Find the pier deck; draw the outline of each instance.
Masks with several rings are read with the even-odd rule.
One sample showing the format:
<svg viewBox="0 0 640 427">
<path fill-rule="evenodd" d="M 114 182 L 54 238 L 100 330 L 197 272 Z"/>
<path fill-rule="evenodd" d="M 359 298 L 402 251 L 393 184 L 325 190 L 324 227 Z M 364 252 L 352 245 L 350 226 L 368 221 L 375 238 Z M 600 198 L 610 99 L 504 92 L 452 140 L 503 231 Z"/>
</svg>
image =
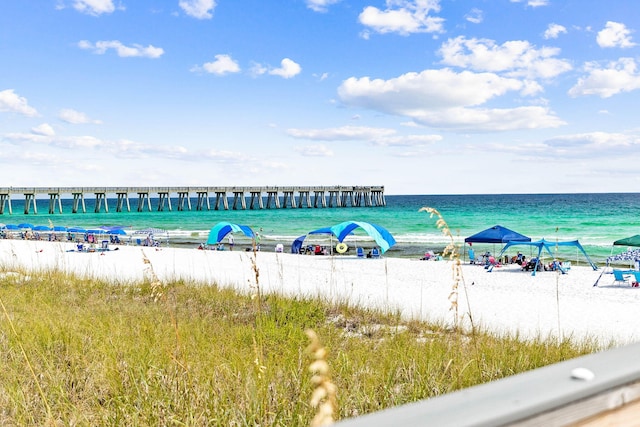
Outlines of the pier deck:
<svg viewBox="0 0 640 427">
<path fill-rule="evenodd" d="M 109 212 L 109 199 L 116 212 L 131 211 L 130 195 L 137 195 L 135 210 L 139 212 L 155 210 L 159 211 L 174 210 L 173 199 L 177 210 L 225 210 L 305 208 L 358 207 L 370 207 L 385 206 L 384 186 L 306 186 L 272 187 L 265 187 L 0 187 L 0 214 L 4 214 L 7 208 L 9 215 L 13 213 L 12 199 L 24 198 L 24 214 L 37 213 L 37 200 L 48 196 L 48 214 L 63 213 L 62 198 L 72 199 L 72 213 L 86 212 L 86 196 L 95 198 L 94 213 Z M 152 207 L 152 199 L 156 200 L 156 205 Z"/>
</svg>

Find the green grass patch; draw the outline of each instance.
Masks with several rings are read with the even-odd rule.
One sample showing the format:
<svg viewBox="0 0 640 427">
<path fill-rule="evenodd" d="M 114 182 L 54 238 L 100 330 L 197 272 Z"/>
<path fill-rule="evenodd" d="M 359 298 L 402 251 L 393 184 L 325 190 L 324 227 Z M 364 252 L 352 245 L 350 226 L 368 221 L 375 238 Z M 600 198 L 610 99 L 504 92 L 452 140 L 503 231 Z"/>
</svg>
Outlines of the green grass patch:
<svg viewBox="0 0 640 427">
<path fill-rule="evenodd" d="M 49 272 L 5 275 L 0 278 L 0 299 L 4 307 L 0 316 L 0 425 L 146 425 L 309 426 L 317 411 L 310 403 L 315 386 L 308 368 L 312 361 L 306 329 L 314 329 L 327 354 L 331 380 L 336 387 L 337 419 L 359 415 L 469 387 L 599 350 L 595 344 L 541 339 L 527 342 L 511 337 L 496 337 L 479 332 L 470 335 L 421 322 L 401 320 L 397 313 L 359 309 L 345 304 L 336 305 L 315 299 L 284 298 L 276 295 L 243 295 L 227 289 L 190 283 L 116 285 Z"/>
</svg>

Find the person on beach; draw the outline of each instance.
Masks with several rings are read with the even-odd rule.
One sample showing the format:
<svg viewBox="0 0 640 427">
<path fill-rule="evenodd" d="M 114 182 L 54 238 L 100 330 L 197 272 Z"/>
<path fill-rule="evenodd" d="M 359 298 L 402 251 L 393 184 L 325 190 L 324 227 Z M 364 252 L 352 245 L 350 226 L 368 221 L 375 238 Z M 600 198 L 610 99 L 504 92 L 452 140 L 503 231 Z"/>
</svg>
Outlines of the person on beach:
<svg viewBox="0 0 640 427">
<path fill-rule="evenodd" d="M 234 238 L 232 234 L 230 233 L 228 236 L 228 238 L 229 250 L 232 251 L 234 246 Z"/>
</svg>

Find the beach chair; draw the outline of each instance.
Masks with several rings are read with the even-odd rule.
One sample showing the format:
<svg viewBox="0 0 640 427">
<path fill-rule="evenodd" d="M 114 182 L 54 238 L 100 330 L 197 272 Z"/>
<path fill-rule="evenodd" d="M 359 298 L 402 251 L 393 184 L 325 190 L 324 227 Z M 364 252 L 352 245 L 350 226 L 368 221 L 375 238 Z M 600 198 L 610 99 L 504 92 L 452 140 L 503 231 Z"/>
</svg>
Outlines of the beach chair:
<svg viewBox="0 0 640 427">
<path fill-rule="evenodd" d="M 613 272 L 614 276 L 614 280 L 613 284 L 620 282 L 626 284 L 627 284 L 627 277 L 625 277 L 629 274 L 627 271 L 619 270 L 615 270 L 614 268 Z"/>
<path fill-rule="evenodd" d="M 361 247 L 357 247 L 356 249 L 356 253 L 358 258 L 363 258 L 365 256 L 364 251 L 365 250 Z"/>
<path fill-rule="evenodd" d="M 380 256 L 380 252 L 378 248 L 376 247 L 374 247 L 371 252 L 372 259 L 373 258 L 379 258 Z"/>
</svg>

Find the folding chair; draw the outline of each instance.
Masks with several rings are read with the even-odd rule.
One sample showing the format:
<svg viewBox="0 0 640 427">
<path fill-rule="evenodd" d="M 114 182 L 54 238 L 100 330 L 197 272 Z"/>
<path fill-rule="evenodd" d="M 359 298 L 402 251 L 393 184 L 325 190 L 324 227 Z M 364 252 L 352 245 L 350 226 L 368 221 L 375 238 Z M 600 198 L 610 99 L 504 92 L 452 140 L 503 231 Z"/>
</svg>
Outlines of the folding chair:
<svg viewBox="0 0 640 427">
<path fill-rule="evenodd" d="M 629 273 L 628 271 L 620 270 L 615 270 L 614 268 L 613 272 L 614 276 L 614 284 L 618 282 L 623 282 L 621 283 L 627 284 L 627 276 Z"/>
</svg>

